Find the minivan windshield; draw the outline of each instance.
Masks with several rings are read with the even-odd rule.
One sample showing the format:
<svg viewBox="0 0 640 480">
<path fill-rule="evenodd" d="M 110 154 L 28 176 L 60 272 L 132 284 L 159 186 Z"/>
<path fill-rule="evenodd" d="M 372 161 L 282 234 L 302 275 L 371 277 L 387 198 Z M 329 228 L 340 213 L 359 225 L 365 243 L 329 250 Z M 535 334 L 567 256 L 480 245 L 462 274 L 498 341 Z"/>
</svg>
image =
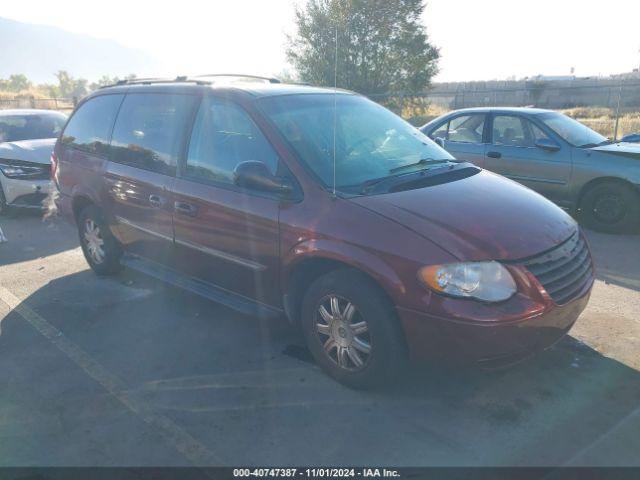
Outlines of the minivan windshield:
<svg viewBox="0 0 640 480">
<path fill-rule="evenodd" d="M 559 135 L 566 141 L 572 145 L 578 147 L 591 147 L 607 143 L 607 138 L 589 128 L 583 124 L 563 114 L 552 112 L 539 114 L 537 118 L 547 125 L 551 129 Z"/>
<path fill-rule="evenodd" d="M 434 167 L 454 161 L 453 157 L 418 130 L 385 108 L 363 97 L 340 93 L 303 94 L 268 97 L 260 100 L 262 109 L 273 122 L 302 160 L 321 180 L 326 187 L 333 186 L 333 154 L 335 144 L 335 165 L 336 188 L 348 192 L 357 192 L 361 185 L 374 180 Z"/>
</svg>

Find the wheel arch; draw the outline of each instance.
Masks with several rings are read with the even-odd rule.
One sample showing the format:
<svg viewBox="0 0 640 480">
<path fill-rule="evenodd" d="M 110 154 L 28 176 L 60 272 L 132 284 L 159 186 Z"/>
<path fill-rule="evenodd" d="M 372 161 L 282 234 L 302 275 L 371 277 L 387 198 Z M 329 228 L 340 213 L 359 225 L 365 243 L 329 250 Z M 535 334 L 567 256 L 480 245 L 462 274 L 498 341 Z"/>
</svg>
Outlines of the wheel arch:
<svg viewBox="0 0 640 480">
<path fill-rule="evenodd" d="M 72 210 L 75 221 L 77 222 L 81 211 L 85 208 L 90 205 L 97 205 L 88 195 L 82 194 L 73 197 L 72 204 Z"/>
<path fill-rule="evenodd" d="M 613 183 L 631 188 L 635 192 L 640 195 L 640 187 L 634 184 L 628 180 L 623 178 L 611 176 L 605 176 L 592 179 L 585 183 L 581 188 L 579 192 L 576 204 L 576 210 L 580 210 L 584 196 L 591 189 L 599 185 L 606 183 Z"/>
<path fill-rule="evenodd" d="M 303 296 L 313 281 L 329 272 L 340 269 L 351 269 L 360 273 L 371 281 L 389 301 L 394 306 L 397 302 L 397 298 L 404 290 L 403 284 L 393 269 L 381 259 L 357 247 L 351 246 L 346 248 L 351 254 L 346 253 L 344 245 L 320 245 L 314 243 L 313 248 L 301 253 L 302 248 L 299 244 L 294 250 L 298 251 L 285 260 L 282 277 L 283 293 L 283 302 L 288 319 L 294 325 L 298 325 Z"/>
</svg>

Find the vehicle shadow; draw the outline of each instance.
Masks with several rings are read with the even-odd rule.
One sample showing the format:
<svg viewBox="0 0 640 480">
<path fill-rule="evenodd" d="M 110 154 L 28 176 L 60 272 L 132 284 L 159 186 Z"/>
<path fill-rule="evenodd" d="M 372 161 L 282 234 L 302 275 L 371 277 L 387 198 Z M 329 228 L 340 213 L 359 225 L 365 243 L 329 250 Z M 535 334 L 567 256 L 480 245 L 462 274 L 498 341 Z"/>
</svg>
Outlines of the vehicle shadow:
<svg viewBox="0 0 640 480">
<path fill-rule="evenodd" d="M 616 235 L 600 233 L 592 231 L 585 231 L 591 248 L 596 270 L 596 277 L 604 282 L 635 290 L 640 292 L 640 256 L 638 252 L 640 248 L 640 235 Z"/>
<path fill-rule="evenodd" d="M 27 261 L 56 254 L 79 246 L 77 234 L 73 226 L 56 217 L 44 218 L 41 212 L 25 210 L 6 216 L 0 216 L 0 226 L 7 241 L 0 244 L 0 266 Z"/>
<path fill-rule="evenodd" d="M 113 418 L 99 408 L 106 391 L 86 391 L 81 382 L 94 381 L 56 350 L 62 336 L 87 355 L 80 355 L 122 381 L 127 396 L 168 417 L 228 464 L 257 465 L 385 465 L 408 466 L 437 465 L 640 465 L 636 449 L 640 423 L 640 373 L 569 336 L 538 357 L 508 369 L 490 372 L 441 364 L 410 368 L 397 384 L 378 391 L 353 391 L 326 377 L 305 354 L 301 336 L 280 319 L 270 320 L 240 315 L 221 306 L 129 271 L 112 278 L 97 278 L 89 270 L 53 280 L 22 302 L 61 333 L 49 342 L 14 311 L 2 321 L 0 339 L 0 383 L 9 386 L 0 392 L 0 402 L 11 403 L 17 419 L 37 413 L 38 423 L 20 425 L 24 449 L 12 454 L 40 465 L 37 455 L 57 455 L 56 462 L 73 466 L 78 458 L 98 464 L 123 463 L 143 464 L 159 447 L 126 425 L 110 424 L 109 431 L 116 438 L 129 438 L 120 449 L 98 435 Z M 64 449 L 56 442 L 35 441 L 45 433 L 54 440 L 59 423 L 67 424 Z M 184 460 L 166 456 L 158 462 L 174 464 Z M 246 445 L 260 445 L 248 457 Z M 109 449 L 107 460 L 94 452 Z M 0 421 L 0 437 L 8 427 Z"/>
</svg>

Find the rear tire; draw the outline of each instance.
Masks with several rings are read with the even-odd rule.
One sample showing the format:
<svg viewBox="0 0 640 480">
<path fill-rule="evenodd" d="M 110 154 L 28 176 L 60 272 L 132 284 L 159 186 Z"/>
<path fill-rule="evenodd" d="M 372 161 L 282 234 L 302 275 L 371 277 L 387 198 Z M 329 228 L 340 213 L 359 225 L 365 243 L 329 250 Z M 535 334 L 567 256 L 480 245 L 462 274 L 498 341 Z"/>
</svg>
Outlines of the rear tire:
<svg viewBox="0 0 640 480">
<path fill-rule="evenodd" d="M 304 296 L 302 307 L 301 324 L 308 347 L 320 367 L 331 377 L 347 386 L 354 388 L 369 388 L 389 385 L 399 378 L 407 362 L 407 351 L 404 337 L 393 306 L 379 287 L 365 275 L 355 270 L 341 269 L 329 273 L 314 281 Z"/>
<path fill-rule="evenodd" d="M 80 242 L 85 258 L 92 269 L 99 276 L 112 275 L 120 271 L 122 268 L 120 261 L 122 255 L 122 251 L 116 240 L 111 233 L 105 221 L 99 208 L 93 205 L 90 205 L 82 209 L 78 217 L 78 229 Z"/>
<path fill-rule="evenodd" d="M 580 213 L 581 219 L 586 226 L 594 230 L 607 233 L 625 233 L 636 229 L 640 223 L 640 195 L 631 186 L 611 181 L 598 184 L 588 189 L 583 196 L 580 205 Z"/>
</svg>

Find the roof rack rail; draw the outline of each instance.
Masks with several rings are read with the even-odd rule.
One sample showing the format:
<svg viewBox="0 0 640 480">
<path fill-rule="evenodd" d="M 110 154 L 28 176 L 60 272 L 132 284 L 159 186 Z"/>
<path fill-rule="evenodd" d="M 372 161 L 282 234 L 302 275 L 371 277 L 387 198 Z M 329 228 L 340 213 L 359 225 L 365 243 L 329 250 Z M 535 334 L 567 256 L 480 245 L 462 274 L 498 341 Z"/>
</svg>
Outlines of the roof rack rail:
<svg viewBox="0 0 640 480">
<path fill-rule="evenodd" d="M 129 85 L 144 84 L 173 83 L 179 83 L 183 82 L 200 84 L 201 85 L 211 83 L 204 80 L 192 79 L 186 76 L 178 76 L 174 78 L 151 77 L 147 78 L 140 78 L 126 79 L 120 80 L 113 84 L 106 85 L 99 88 L 107 88 L 117 86 Z"/>
<path fill-rule="evenodd" d="M 263 80 L 275 84 L 282 83 L 279 79 L 272 77 L 267 77 L 254 75 L 240 74 L 235 74 L 220 73 L 216 74 L 212 74 L 198 75 L 191 78 L 207 78 L 220 77 L 243 78 L 254 79 L 259 80 Z"/>
</svg>

